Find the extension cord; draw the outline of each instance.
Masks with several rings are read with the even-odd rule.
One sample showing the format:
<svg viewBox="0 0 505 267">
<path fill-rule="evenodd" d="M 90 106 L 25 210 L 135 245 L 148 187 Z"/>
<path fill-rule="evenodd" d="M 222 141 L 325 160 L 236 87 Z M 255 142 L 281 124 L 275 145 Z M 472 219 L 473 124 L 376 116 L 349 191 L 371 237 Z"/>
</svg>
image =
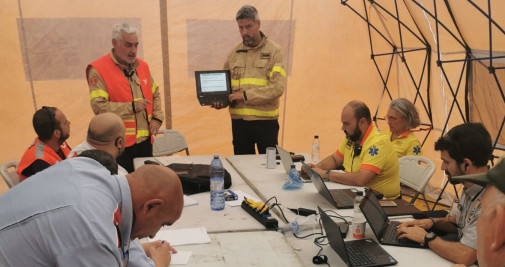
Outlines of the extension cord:
<svg viewBox="0 0 505 267">
<path fill-rule="evenodd" d="M 268 229 L 273 229 L 275 230 L 278 226 L 278 221 L 274 218 L 272 216 L 268 211 L 268 206 L 265 205 L 261 206 L 261 210 L 256 212 L 256 209 L 250 206 L 250 205 L 245 199 L 240 206 L 246 211 L 254 218 Z M 262 212 L 260 211 L 265 210 Z"/>
</svg>

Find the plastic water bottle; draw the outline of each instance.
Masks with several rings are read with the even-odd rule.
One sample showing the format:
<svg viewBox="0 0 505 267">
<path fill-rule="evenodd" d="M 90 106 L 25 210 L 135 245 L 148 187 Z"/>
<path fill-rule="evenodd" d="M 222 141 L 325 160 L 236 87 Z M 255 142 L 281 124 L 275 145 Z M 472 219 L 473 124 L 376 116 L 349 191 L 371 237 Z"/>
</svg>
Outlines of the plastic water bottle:
<svg viewBox="0 0 505 267">
<path fill-rule="evenodd" d="M 313 230 L 319 227 L 318 218 L 315 213 L 305 217 L 301 217 L 296 220 L 289 223 L 278 229 L 280 230 L 280 231 L 285 233 L 291 231 L 295 234 L 297 234 L 302 231 L 309 230 Z"/>
<path fill-rule="evenodd" d="M 210 201 L 211 209 L 216 211 L 223 210 L 225 206 L 224 182 L 224 169 L 222 163 L 219 158 L 219 155 L 215 155 L 210 165 Z"/>
<path fill-rule="evenodd" d="M 299 174 L 297 170 L 296 169 L 295 165 L 291 165 L 291 168 L 289 176 L 290 179 L 283 185 L 283 189 L 286 190 L 293 190 L 300 189 L 303 185 L 303 183 L 301 182 Z"/>
<path fill-rule="evenodd" d="M 317 164 L 319 162 L 320 158 L 320 144 L 319 140 L 318 135 L 315 135 L 314 138 L 312 145 L 312 162 L 313 164 Z"/>
<path fill-rule="evenodd" d="M 360 239 L 364 237 L 364 223 L 366 223 L 366 219 L 363 214 L 359 206 L 363 198 L 363 193 L 362 191 L 358 191 L 357 193 L 356 191 L 356 196 L 353 201 L 354 205 L 354 215 L 352 220 L 353 228 L 352 226 L 353 236 L 355 238 Z M 356 229 L 356 225 L 361 225 L 362 229 Z"/>
</svg>

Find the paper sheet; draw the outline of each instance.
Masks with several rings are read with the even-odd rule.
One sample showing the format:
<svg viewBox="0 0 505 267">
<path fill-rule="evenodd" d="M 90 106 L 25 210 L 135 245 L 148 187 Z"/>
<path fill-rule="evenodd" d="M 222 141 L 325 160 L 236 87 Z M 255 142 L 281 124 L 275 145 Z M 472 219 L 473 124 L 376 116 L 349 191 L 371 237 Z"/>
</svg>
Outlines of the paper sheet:
<svg viewBox="0 0 505 267">
<path fill-rule="evenodd" d="M 194 199 L 186 195 L 184 195 L 184 207 L 195 205 L 199 204 L 197 203 L 199 202 Z"/>
<path fill-rule="evenodd" d="M 189 261 L 192 254 L 192 252 L 190 251 L 179 251 L 179 249 L 177 253 L 173 253 L 172 252 L 170 265 L 187 265 Z"/>
<path fill-rule="evenodd" d="M 243 199 L 244 201 L 244 196 L 249 199 L 251 199 L 256 202 L 257 202 L 261 201 L 257 199 L 253 197 L 252 197 L 240 190 L 232 190 L 234 193 L 238 195 L 238 199 L 236 200 L 230 201 L 226 201 L 226 203 L 227 205 L 232 207 L 241 206 Z"/>
<path fill-rule="evenodd" d="M 171 246 L 185 245 L 194 244 L 199 244 L 210 243 L 211 241 L 204 227 L 198 228 L 190 228 L 175 230 L 163 230 L 159 231 L 153 239 L 149 239 L 149 241 L 164 240 L 169 242 Z"/>
</svg>

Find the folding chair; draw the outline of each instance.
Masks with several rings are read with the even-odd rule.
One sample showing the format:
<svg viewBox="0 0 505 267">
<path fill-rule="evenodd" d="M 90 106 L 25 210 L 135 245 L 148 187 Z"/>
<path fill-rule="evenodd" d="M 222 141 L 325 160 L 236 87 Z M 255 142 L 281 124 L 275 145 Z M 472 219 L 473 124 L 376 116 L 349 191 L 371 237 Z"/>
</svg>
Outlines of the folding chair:
<svg viewBox="0 0 505 267">
<path fill-rule="evenodd" d="M 154 138 L 153 149 L 153 156 L 157 157 L 158 156 L 170 155 L 177 152 L 184 150 L 186 151 L 186 155 L 189 155 L 188 144 L 187 146 L 186 140 L 183 134 L 176 130 L 170 129 L 164 129 L 159 131 L 158 135 L 162 134 L 162 136 L 158 136 Z"/>
<path fill-rule="evenodd" d="M 9 187 L 10 188 L 11 188 L 19 183 L 19 177 L 17 173 L 16 172 L 17 166 L 18 168 L 19 161 L 9 161 L 11 162 L 7 162 L 0 166 L 0 172 L 5 181 Z"/>
<path fill-rule="evenodd" d="M 429 211 L 430 208 L 424 194 L 425 187 L 432 176 L 436 168 L 434 163 L 430 159 L 420 156 L 404 156 L 399 159 L 400 179 L 400 183 L 413 189 L 416 191 L 409 204 L 413 204 L 421 193 Z"/>
</svg>

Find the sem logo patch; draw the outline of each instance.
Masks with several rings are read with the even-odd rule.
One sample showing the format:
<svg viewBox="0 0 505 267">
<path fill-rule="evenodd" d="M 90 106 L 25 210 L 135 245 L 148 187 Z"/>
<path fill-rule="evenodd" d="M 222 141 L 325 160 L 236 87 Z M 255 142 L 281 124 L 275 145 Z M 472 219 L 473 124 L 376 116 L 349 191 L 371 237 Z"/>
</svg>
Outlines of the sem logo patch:
<svg viewBox="0 0 505 267">
<path fill-rule="evenodd" d="M 93 77 L 89 79 L 89 84 L 92 85 L 97 85 L 98 81 L 97 77 Z"/>
<path fill-rule="evenodd" d="M 378 153 L 379 149 L 375 146 L 374 146 L 370 148 L 368 153 L 372 156 L 378 155 Z"/>
<path fill-rule="evenodd" d="M 420 146 L 417 146 L 413 148 L 413 153 L 417 155 L 419 155 L 421 151 L 421 150 Z"/>
</svg>

